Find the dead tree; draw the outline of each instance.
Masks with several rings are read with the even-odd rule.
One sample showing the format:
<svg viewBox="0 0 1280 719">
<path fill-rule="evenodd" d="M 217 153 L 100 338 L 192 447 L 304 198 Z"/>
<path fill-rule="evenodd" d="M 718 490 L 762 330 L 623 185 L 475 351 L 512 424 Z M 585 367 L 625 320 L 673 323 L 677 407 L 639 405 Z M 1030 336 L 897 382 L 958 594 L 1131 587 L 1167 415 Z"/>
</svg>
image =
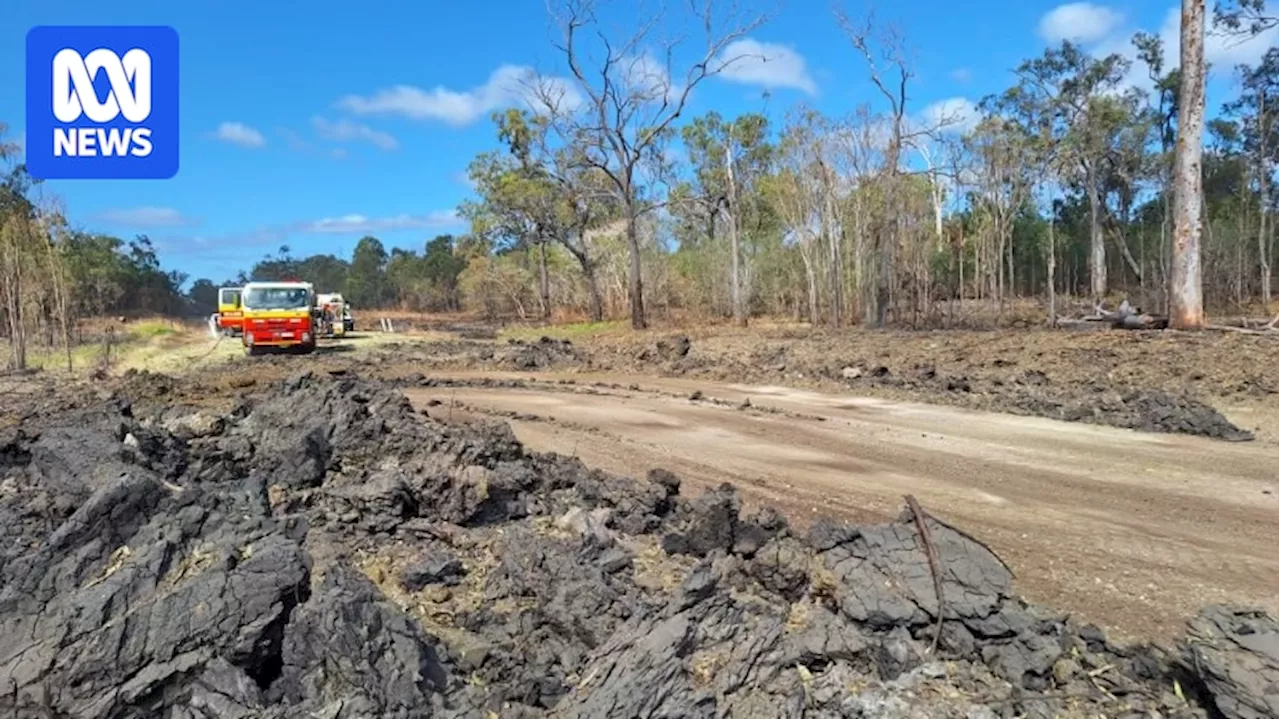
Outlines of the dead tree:
<svg viewBox="0 0 1280 719">
<path fill-rule="evenodd" d="M 889 32 L 881 43 L 881 60 L 877 60 L 871 49 L 873 19 L 870 15 L 862 27 L 855 27 L 844 14 L 837 10 L 837 17 L 849 40 L 865 59 L 872 82 L 889 103 L 891 113 L 890 136 L 884 154 L 882 176 L 889 187 L 889 197 L 895 197 L 893 185 L 899 174 L 901 153 L 905 144 L 907 88 L 910 79 L 914 74 L 908 65 L 901 40 L 896 33 Z M 874 233 L 876 265 L 876 288 L 874 305 L 867 308 L 866 323 L 874 327 L 884 327 L 890 296 L 890 286 L 898 240 L 897 223 L 891 220 L 885 223 L 883 230 Z M 891 66 L 892 77 L 886 78 L 881 66 L 886 63 Z M 896 213 L 891 201 L 888 214 L 891 219 Z"/>
<path fill-rule="evenodd" d="M 765 17 L 743 18 L 731 6 L 722 12 L 709 0 L 691 4 L 706 41 L 695 60 L 678 73 L 674 59 L 679 41 L 658 42 L 659 55 L 649 53 L 654 44 L 651 34 L 664 19 L 662 11 L 644 20 L 632 36 L 616 43 L 599 30 L 592 0 L 561 0 L 550 10 L 562 33 L 556 47 L 564 56 L 573 79 L 572 88 L 586 97 L 569 102 L 570 90 L 558 82 L 544 80 L 537 83 L 535 95 L 536 111 L 549 115 L 552 127 L 566 145 L 573 146 L 581 164 L 604 174 L 624 215 L 629 256 L 628 291 L 633 328 L 646 329 L 639 230 L 639 217 L 661 205 L 640 193 L 638 167 L 660 150 L 673 122 L 683 113 L 693 89 L 707 78 L 717 75 L 747 56 L 733 53 L 730 46 L 764 22 Z M 582 39 L 589 33 L 598 38 L 604 56 L 590 68 Z"/>
</svg>

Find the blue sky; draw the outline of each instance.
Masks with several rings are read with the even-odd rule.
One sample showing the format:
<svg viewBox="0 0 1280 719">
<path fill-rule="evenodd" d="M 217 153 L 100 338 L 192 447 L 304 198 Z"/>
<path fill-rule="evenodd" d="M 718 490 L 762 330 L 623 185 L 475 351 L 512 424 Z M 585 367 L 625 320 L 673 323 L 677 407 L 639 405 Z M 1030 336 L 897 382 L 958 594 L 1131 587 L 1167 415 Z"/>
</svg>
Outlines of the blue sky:
<svg viewBox="0 0 1280 719">
<path fill-rule="evenodd" d="M 566 73 L 552 40 L 556 35 L 542 0 L 494 0 L 486 3 L 384 2 L 159 2 L 102 3 L 85 0 L 10 0 L 0 39 L 0 119 L 9 125 L 8 139 L 23 141 L 24 34 L 31 25 L 165 24 L 178 30 L 181 50 L 181 167 L 175 179 L 145 181 L 47 181 L 45 192 L 60 199 L 75 226 L 125 237 L 145 232 L 158 243 L 165 266 L 219 281 L 285 243 L 298 255 L 324 251 L 346 255 L 363 234 L 374 234 L 390 246 L 417 248 L 437 233 L 466 231 L 453 212 L 469 193 L 464 169 L 474 155 L 496 145 L 488 113 L 513 101 L 512 82 L 526 66 L 553 77 Z M 941 0 L 904 0 L 877 4 L 877 19 L 899 26 L 916 67 L 908 110 L 925 116 L 940 104 L 959 109 L 1011 84 L 1013 67 L 1057 40 L 1069 37 L 1098 52 L 1131 51 L 1128 40 L 1137 29 L 1158 33 L 1171 41 L 1165 52 L 1176 58 L 1177 18 L 1175 0 L 1134 0 L 1069 4 L 998 0 L 983 4 Z M 750 48 L 772 60 L 764 65 L 736 65 L 735 76 L 708 80 L 695 94 L 689 113 L 766 111 L 778 122 L 799 101 L 838 116 L 867 101 L 881 107 L 864 65 L 834 22 L 829 0 L 787 0 L 772 7 L 770 21 L 749 34 Z M 1207 55 L 1222 68 L 1210 83 L 1210 105 L 1216 108 L 1231 86 L 1226 70 L 1237 62 L 1254 61 L 1275 35 L 1238 45 L 1210 38 Z M 600 6 L 604 25 L 620 37 L 657 7 L 617 2 Z M 854 18 L 863 16 L 868 6 L 850 1 L 845 7 Z M 686 2 L 673 0 L 669 12 L 676 18 Z"/>
</svg>

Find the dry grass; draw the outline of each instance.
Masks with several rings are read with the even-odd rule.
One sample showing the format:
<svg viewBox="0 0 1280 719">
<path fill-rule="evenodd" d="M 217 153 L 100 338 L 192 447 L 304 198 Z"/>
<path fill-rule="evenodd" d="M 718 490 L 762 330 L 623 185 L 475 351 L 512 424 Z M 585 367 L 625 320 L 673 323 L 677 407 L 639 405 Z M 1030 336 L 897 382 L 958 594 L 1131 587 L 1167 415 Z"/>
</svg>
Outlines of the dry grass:
<svg viewBox="0 0 1280 719">
<path fill-rule="evenodd" d="M 690 673 L 695 686 L 704 687 L 712 683 L 718 670 L 727 663 L 727 659 L 722 652 L 708 651 L 695 653 L 690 662 Z"/>
<path fill-rule="evenodd" d="M 212 337 L 206 323 L 198 321 L 181 321 L 156 317 L 146 317 L 122 323 L 115 318 L 97 318 L 83 321 L 77 331 L 84 341 L 71 347 L 71 376 L 84 376 L 106 367 L 110 373 L 117 374 L 131 369 L 174 374 L 180 374 L 243 358 L 242 344 L 238 337 Z M 377 348 L 390 343 L 443 341 L 456 338 L 450 333 L 439 331 L 417 331 L 386 333 L 375 331 L 352 332 L 341 340 L 321 341 L 322 346 L 328 342 L 349 343 L 356 352 Z M 28 347 L 27 364 L 29 368 L 59 375 L 67 375 L 67 353 L 62 347 Z M 9 346 L 3 343 L 0 347 L 0 368 L 9 364 Z M 107 335 L 110 334 L 109 353 L 104 359 Z"/>
<path fill-rule="evenodd" d="M 695 562 L 688 557 L 667 554 L 661 547 L 658 538 L 648 535 L 634 537 L 630 545 L 634 551 L 633 568 L 633 581 L 640 589 L 670 593 L 680 586 L 688 572 Z"/>
<path fill-rule="evenodd" d="M 197 344 L 207 350 L 213 343 L 204 324 L 190 323 L 163 318 L 152 317 L 121 323 L 117 320 L 102 318 L 83 321 L 76 331 L 84 340 L 70 348 L 71 374 L 92 372 L 106 366 L 112 371 L 132 368 L 143 369 L 171 369 L 190 363 L 196 354 Z M 67 373 L 68 351 L 60 346 L 38 346 L 27 348 L 27 367 L 52 372 Z M 6 346 L 0 349 L 0 363 L 8 364 L 10 348 Z M 172 355 L 173 362 L 165 362 Z"/>
</svg>

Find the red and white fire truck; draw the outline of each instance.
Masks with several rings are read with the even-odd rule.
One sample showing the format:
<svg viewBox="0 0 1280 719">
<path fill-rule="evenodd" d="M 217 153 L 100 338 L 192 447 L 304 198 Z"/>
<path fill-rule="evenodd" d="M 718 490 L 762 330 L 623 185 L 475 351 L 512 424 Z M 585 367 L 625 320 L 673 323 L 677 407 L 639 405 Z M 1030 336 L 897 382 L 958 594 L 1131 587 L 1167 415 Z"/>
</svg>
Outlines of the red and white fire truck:
<svg viewBox="0 0 1280 719">
<path fill-rule="evenodd" d="M 296 281 L 278 282 L 252 282 L 243 286 L 241 296 L 242 342 L 247 354 L 255 355 L 272 348 L 307 353 L 315 351 L 318 332 L 318 313 L 314 288 L 311 283 Z"/>
</svg>

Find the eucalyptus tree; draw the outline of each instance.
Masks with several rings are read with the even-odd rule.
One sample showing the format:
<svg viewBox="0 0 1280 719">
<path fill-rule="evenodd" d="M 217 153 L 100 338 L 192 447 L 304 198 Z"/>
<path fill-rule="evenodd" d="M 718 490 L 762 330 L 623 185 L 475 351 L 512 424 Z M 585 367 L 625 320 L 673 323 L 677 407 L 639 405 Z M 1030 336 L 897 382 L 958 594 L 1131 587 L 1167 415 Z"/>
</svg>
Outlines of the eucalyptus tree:
<svg viewBox="0 0 1280 719">
<path fill-rule="evenodd" d="M 691 180 L 687 181 L 680 194 L 705 213 L 709 235 L 714 240 L 718 217 L 722 217 L 729 240 L 730 263 L 729 280 L 732 312 L 735 322 L 741 326 L 747 325 L 748 312 L 744 284 L 742 236 L 750 215 L 757 215 L 764 209 L 760 199 L 760 182 L 770 171 L 773 148 L 768 141 L 768 121 L 763 115 L 751 113 L 726 122 L 718 113 L 710 112 L 682 128 L 683 143 L 689 157 Z"/>
<path fill-rule="evenodd" d="M 1260 278 L 1260 297 L 1265 302 L 1271 302 L 1272 253 L 1275 249 L 1275 231 L 1268 222 L 1272 214 L 1273 190 L 1270 179 L 1276 174 L 1277 158 L 1277 139 L 1280 134 L 1277 91 L 1278 66 L 1278 53 L 1275 47 L 1266 52 L 1257 66 L 1240 65 L 1235 70 L 1242 89 L 1239 97 L 1225 105 L 1223 113 L 1238 120 L 1245 149 L 1251 159 L 1252 172 L 1256 187 L 1258 210 L 1257 244 Z"/>
<path fill-rule="evenodd" d="M 1031 174 L 1036 164 L 1034 138 L 1031 130 L 1010 117 L 992 115 L 983 119 L 966 138 L 970 154 L 975 162 L 978 207 L 989 217 L 995 242 L 988 266 L 992 294 L 997 297 L 1002 307 L 1013 278 L 1013 231 L 1015 217 L 1030 199 L 1038 179 Z"/>
<path fill-rule="evenodd" d="M 1092 296 L 1099 302 L 1108 290 L 1105 239 L 1103 231 L 1104 199 L 1102 193 L 1104 164 L 1113 153 L 1116 141 L 1123 128 L 1123 114 L 1117 111 L 1116 97 L 1130 63 L 1117 53 L 1097 59 L 1069 41 L 1047 50 L 1042 56 L 1022 63 L 1017 70 L 1018 84 L 1004 95 L 1004 101 L 1027 114 L 1042 117 L 1052 143 L 1056 144 L 1064 179 L 1081 185 L 1089 204 L 1089 268 Z"/>
<path fill-rule="evenodd" d="M 803 264 L 809 323 L 818 324 L 820 317 L 819 306 L 820 228 L 824 194 L 821 181 L 815 172 L 814 148 L 819 146 L 820 118 L 815 112 L 802 112 L 792 118 L 784 128 L 776 149 L 776 166 L 773 174 L 762 179 L 761 186 L 764 197 L 779 215 L 782 231 L 788 242 L 798 250 Z"/>
<path fill-rule="evenodd" d="M 1170 283 L 1170 326 L 1181 329 L 1198 329 L 1205 324 L 1201 270 L 1201 235 L 1203 227 L 1203 185 L 1202 164 L 1205 94 L 1204 27 L 1205 0 L 1182 0 L 1180 35 L 1181 49 L 1178 103 L 1179 113 L 1173 172 L 1173 200 L 1174 233 Z"/>
</svg>

